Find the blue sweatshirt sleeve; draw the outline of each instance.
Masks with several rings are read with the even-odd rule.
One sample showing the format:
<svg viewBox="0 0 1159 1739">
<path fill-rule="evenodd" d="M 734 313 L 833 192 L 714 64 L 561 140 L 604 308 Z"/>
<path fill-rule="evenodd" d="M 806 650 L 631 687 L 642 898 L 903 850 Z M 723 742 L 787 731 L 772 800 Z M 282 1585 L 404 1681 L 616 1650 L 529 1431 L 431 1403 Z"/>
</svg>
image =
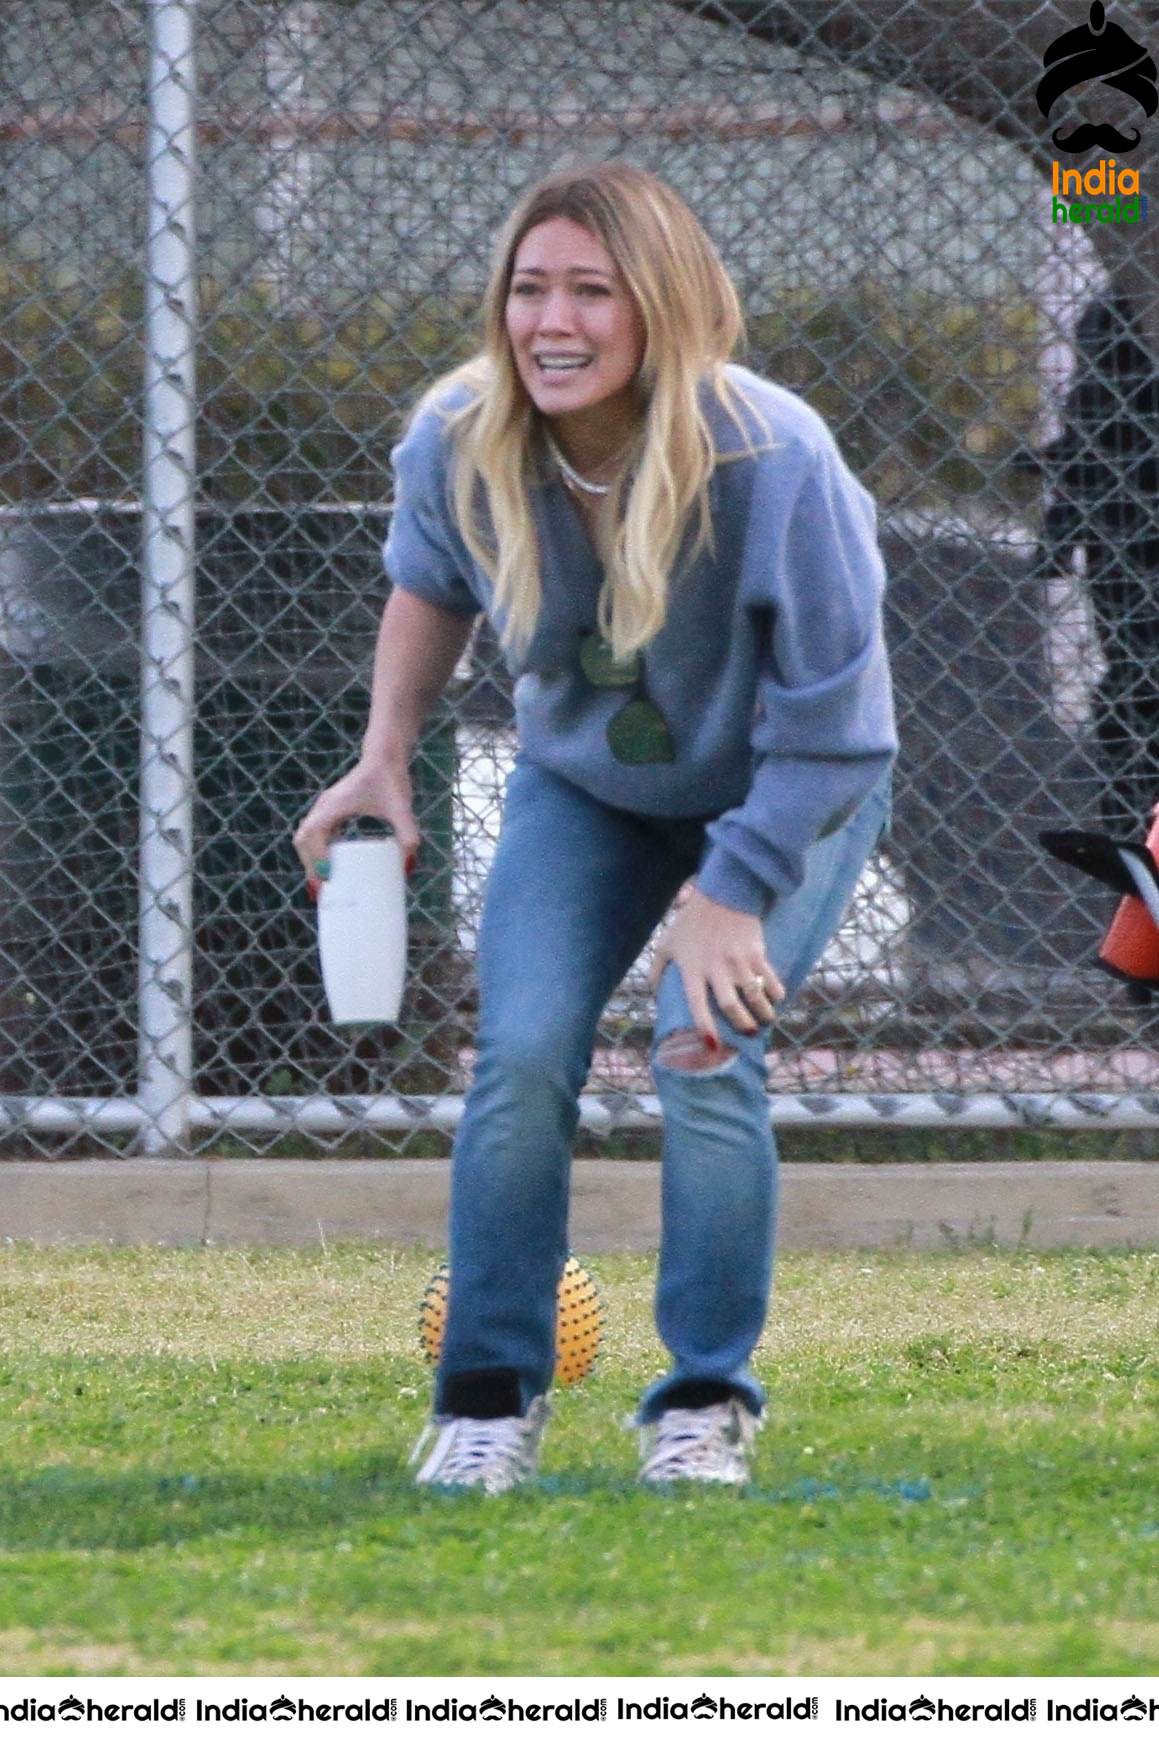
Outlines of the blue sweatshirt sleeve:
<svg viewBox="0 0 1159 1739">
<path fill-rule="evenodd" d="M 883 565 L 877 543 L 874 501 L 848 469 L 830 437 L 820 449 L 805 453 L 786 514 L 784 475 L 762 466 L 755 480 L 744 547 L 741 597 L 756 614 L 761 654 L 753 732 L 754 774 L 746 800 L 708 825 L 709 850 L 695 881 L 701 892 L 724 906 L 764 917 L 776 898 L 802 885 L 807 848 L 849 818 L 887 772 L 897 748 L 889 670 L 882 629 Z"/>
<path fill-rule="evenodd" d="M 449 445 L 442 416 L 436 406 L 430 405 L 421 411 L 391 455 L 394 478 L 393 514 L 382 557 L 392 584 L 454 614 L 476 615 L 482 608 L 465 576 L 474 567 L 453 522 L 448 490 L 447 466 Z"/>
</svg>

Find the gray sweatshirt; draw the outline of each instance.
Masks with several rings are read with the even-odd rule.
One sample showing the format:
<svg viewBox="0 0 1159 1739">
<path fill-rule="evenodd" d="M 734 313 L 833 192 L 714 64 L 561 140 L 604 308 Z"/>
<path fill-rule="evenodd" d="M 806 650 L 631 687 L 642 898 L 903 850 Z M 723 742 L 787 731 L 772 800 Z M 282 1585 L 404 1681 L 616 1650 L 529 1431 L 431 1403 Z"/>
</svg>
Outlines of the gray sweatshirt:
<svg viewBox="0 0 1159 1739">
<path fill-rule="evenodd" d="M 747 410 L 741 414 L 760 452 L 745 457 L 740 429 L 706 387 L 702 400 L 720 456 L 709 487 L 715 544 L 671 580 L 667 621 L 642 654 L 643 690 L 666 720 L 677 751 L 672 761 L 630 766 L 614 757 L 605 732 L 629 691 L 591 684 L 580 665 L 580 643 L 595 630 L 603 571 L 585 524 L 559 475 L 549 470 L 531 492 L 543 582 L 543 607 L 534 640 L 513 670 L 519 744 L 526 756 L 612 806 L 645 816 L 709 819 L 709 846 L 695 883 L 721 905 L 764 917 L 776 897 L 801 885 L 806 848 L 848 818 L 889 770 L 897 745 L 881 616 L 884 571 L 876 541 L 874 500 L 849 471 L 824 421 L 796 395 L 736 366 L 727 372 L 763 415 L 773 440 Z M 465 402 L 463 389 L 422 410 L 394 451 L 395 509 L 383 556 L 392 583 L 448 611 L 471 616 L 485 610 L 502 629 L 488 577 L 469 554 L 453 520 L 446 481 L 453 451 L 440 411 Z"/>
</svg>

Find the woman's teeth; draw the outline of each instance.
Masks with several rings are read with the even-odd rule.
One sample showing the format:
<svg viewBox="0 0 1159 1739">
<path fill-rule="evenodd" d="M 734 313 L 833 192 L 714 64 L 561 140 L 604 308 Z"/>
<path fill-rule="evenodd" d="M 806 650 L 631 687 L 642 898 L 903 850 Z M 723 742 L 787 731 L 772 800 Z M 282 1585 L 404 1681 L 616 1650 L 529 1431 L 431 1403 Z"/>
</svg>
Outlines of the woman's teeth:
<svg viewBox="0 0 1159 1739">
<path fill-rule="evenodd" d="M 591 359 L 587 358 L 550 359 L 541 357 L 537 359 L 540 370 L 544 372 L 557 373 L 574 371 L 588 366 Z"/>
</svg>

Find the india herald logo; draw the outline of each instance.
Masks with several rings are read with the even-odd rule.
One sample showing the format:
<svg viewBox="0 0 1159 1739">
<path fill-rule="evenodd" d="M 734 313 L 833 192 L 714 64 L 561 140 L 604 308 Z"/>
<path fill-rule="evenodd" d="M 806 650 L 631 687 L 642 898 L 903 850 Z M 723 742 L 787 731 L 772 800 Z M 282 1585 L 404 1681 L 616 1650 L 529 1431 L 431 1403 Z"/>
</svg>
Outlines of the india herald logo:
<svg viewBox="0 0 1159 1739">
<path fill-rule="evenodd" d="M 1061 34 L 1047 49 L 1042 59 L 1046 71 L 1035 92 L 1039 110 L 1046 118 L 1057 101 L 1069 91 L 1095 80 L 1132 98 L 1149 118 L 1159 107 L 1159 68 L 1145 47 L 1133 40 L 1121 26 L 1107 21 L 1102 0 L 1092 0 L 1087 24 Z M 1081 122 L 1068 133 L 1056 128 L 1051 140 L 1059 152 L 1075 155 L 1097 146 L 1125 155 L 1136 148 L 1142 136 L 1138 127 L 1129 135 L 1108 122 Z"/>
</svg>

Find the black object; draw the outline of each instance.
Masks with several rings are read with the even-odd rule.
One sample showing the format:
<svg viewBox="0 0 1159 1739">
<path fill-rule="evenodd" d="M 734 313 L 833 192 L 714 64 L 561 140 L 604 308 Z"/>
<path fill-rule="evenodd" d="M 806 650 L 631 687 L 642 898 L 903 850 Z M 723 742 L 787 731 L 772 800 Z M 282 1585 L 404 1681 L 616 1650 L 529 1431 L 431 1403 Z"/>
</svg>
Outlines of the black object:
<svg viewBox="0 0 1159 1739">
<path fill-rule="evenodd" d="M 448 1379 L 444 1401 L 444 1412 L 452 1416 L 488 1419 L 523 1415 L 524 1410 L 518 1373 L 508 1366 L 457 1373 Z"/>
<path fill-rule="evenodd" d="M 1051 855 L 1093 877 L 1121 895 L 1142 898 L 1155 922 L 1159 927 L 1159 867 L 1147 847 L 1130 842 L 1117 842 L 1106 836 L 1078 830 L 1040 832 L 1039 841 Z"/>
<path fill-rule="evenodd" d="M 1052 715 L 1045 635 L 1049 621 L 1044 578 L 1031 574 L 1032 549 L 983 536 L 966 526 L 930 526 L 889 515 L 883 519 L 880 542 L 889 578 L 884 614 L 897 698 L 901 751 L 896 768 L 889 858 L 902 877 L 912 917 L 903 941 L 912 967 L 940 975 L 946 968 L 1069 970 L 1101 914 L 1091 891 L 1067 888 L 1035 844 L 1037 831 L 1061 816 L 1091 822 L 1100 782 L 1088 748 L 1064 730 Z"/>
<path fill-rule="evenodd" d="M 1128 984 L 1134 1004 L 1147 1004 L 1159 983 L 1154 970 L 1159 947 L 1159 868 L 1148 845 L 1117 841 L 1106 836 L 1080 830 L 1043 831 L 1039 836 L 1043 848 L 1061 861 L 1085 873 L 1122 896 L 1142 901 L 1152 927 L 1150 932 L 1142 915 L 1120 917 L 1128 908 L 1118 907 L 1098 953 L 1098 965 Z"/>
<path fill-rule="evenodd" d="M 1105 669 L 1093 697 L 1095 743 L 1102 770 L 1101 819 L 1111 833 L 1130 833 L 1159 795 L 1159 371 L 1137 335 L 1135 313 L 1129 297 L 1119 296 L 1091 301 L 1075 328 L 1079 357 L 1075 381 L 1065 401 L 1065 430 L 1039 457 L 1048 496 L 1033 574 L 1044 577 L 1068 567 L 1073 549 L 1083 550 L 1088 594 Z"/>
</svg>

